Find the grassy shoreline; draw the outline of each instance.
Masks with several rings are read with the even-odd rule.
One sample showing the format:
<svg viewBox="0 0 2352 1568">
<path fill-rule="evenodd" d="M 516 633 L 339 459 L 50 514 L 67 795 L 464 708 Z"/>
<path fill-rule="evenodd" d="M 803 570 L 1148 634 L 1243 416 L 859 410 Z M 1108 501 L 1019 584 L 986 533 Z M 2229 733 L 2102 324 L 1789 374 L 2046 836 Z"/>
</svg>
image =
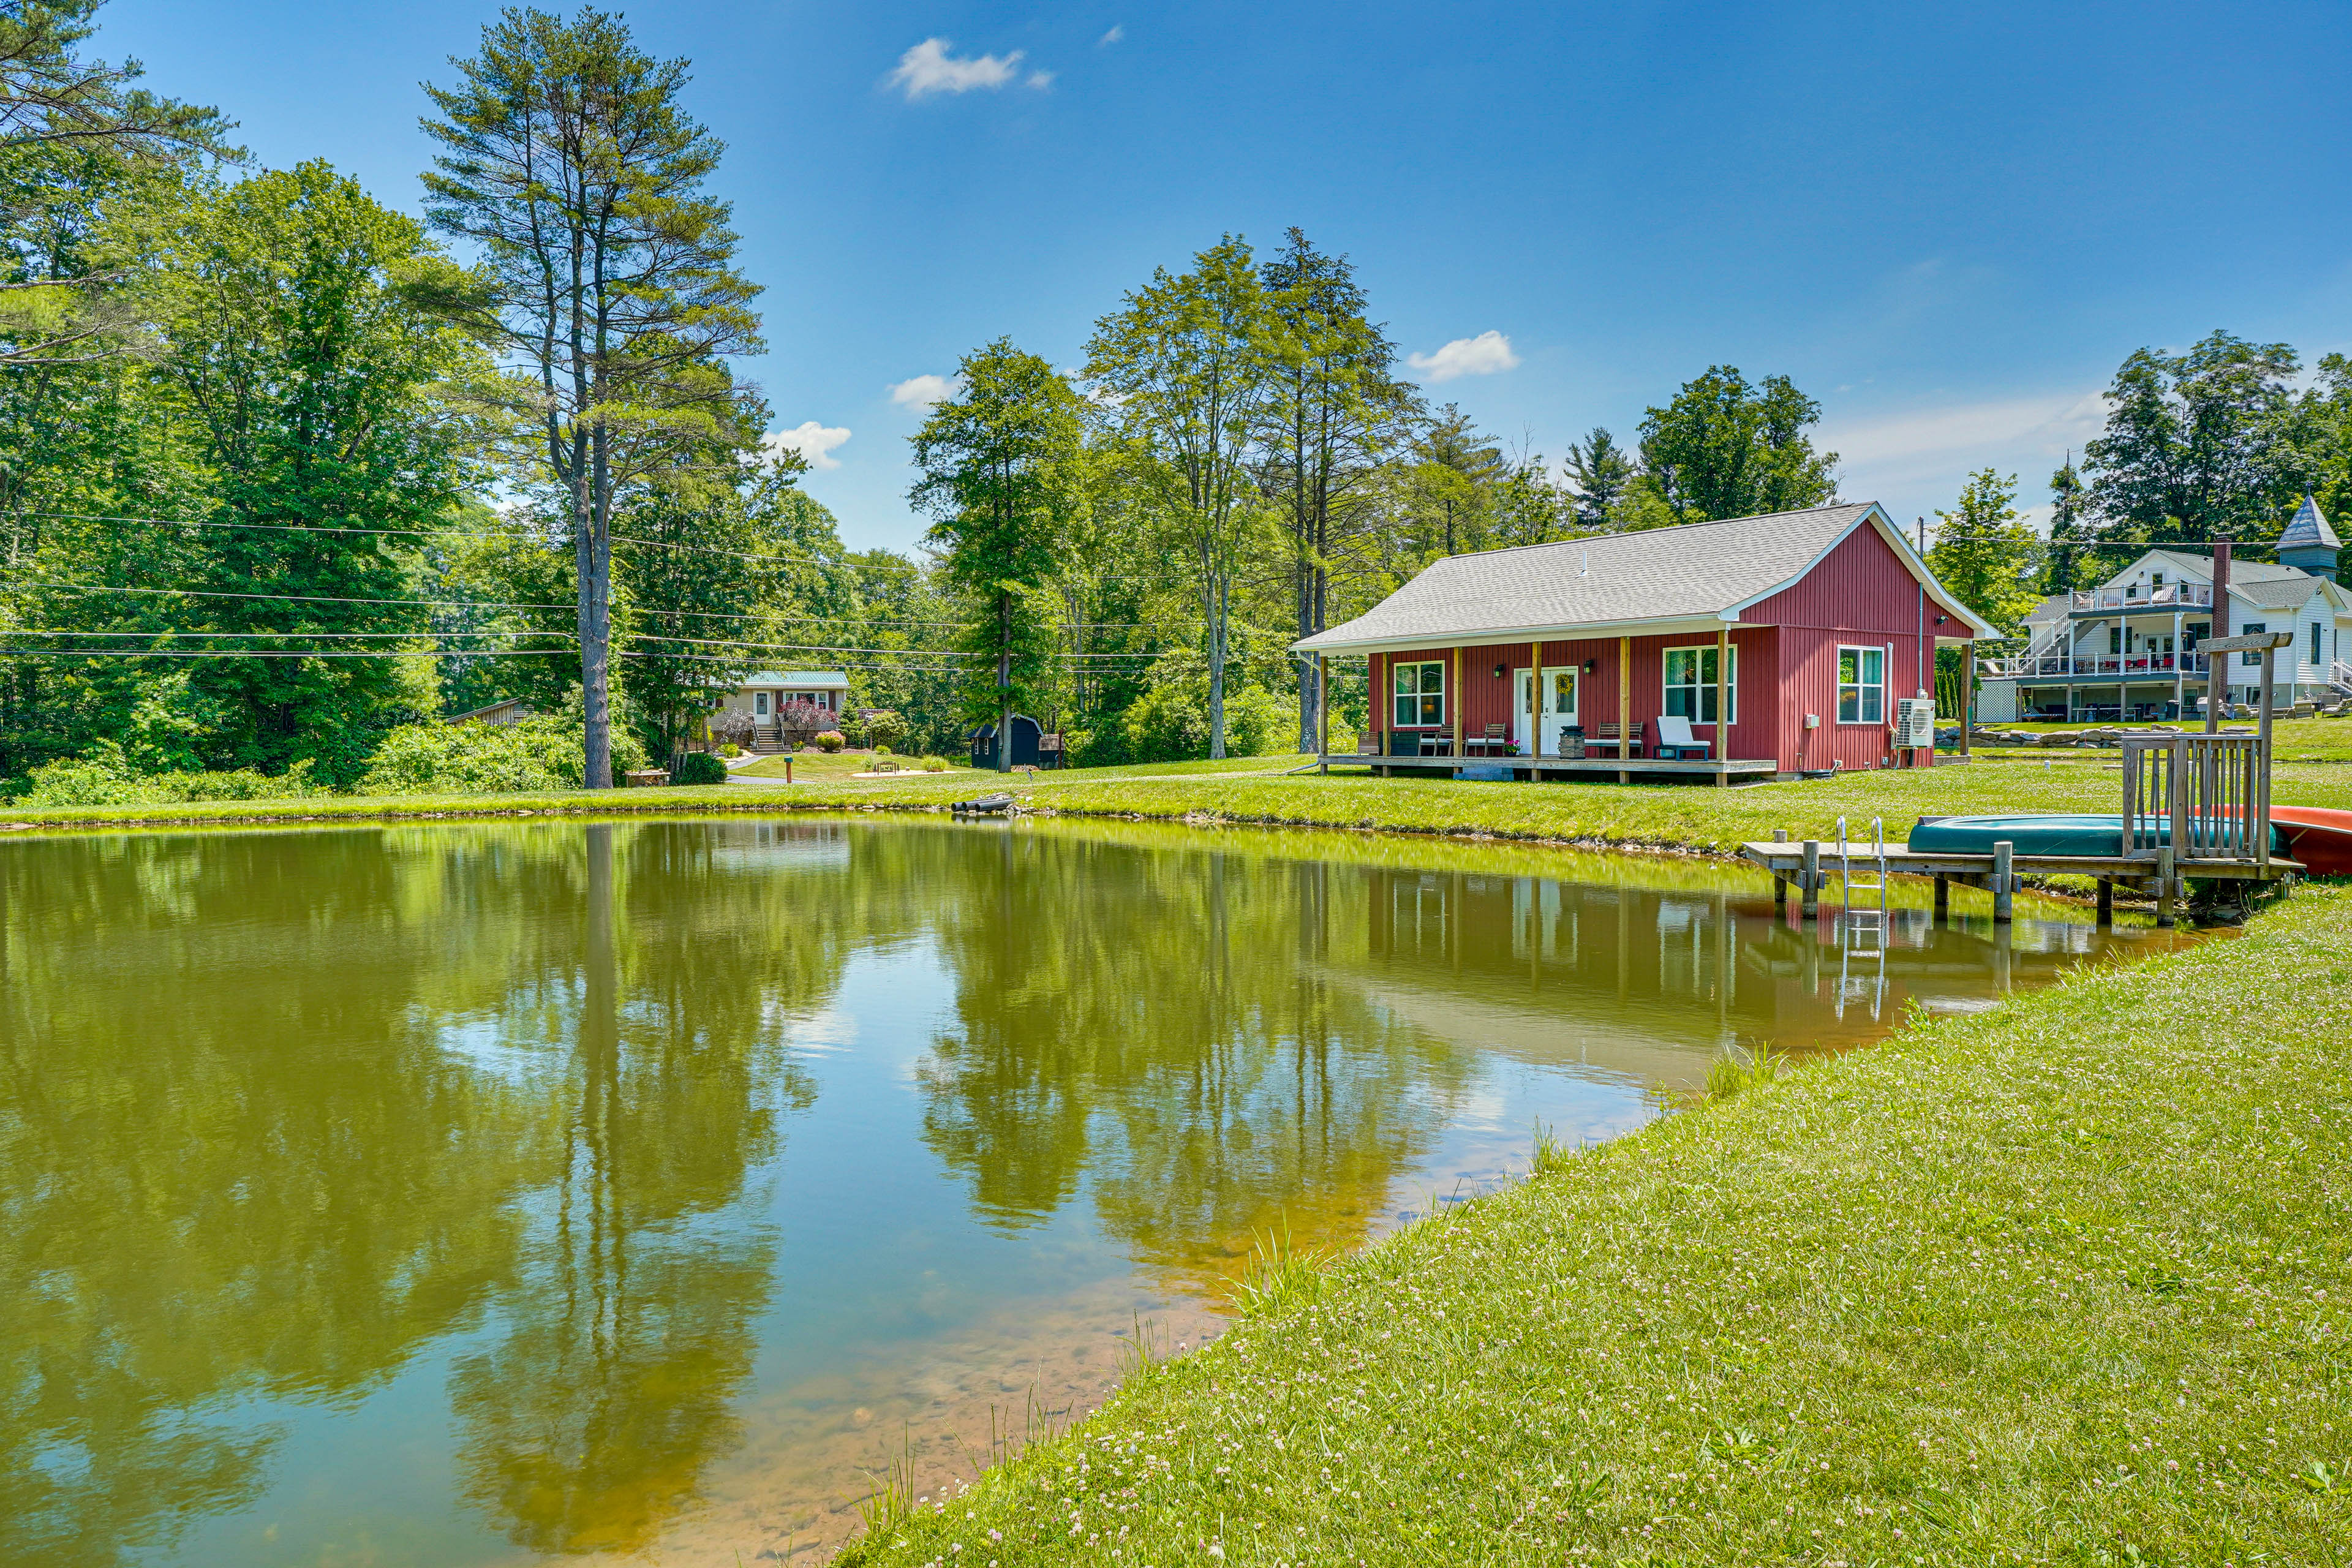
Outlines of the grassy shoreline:
<svg viewBox="0 0 2352 1568">
<path fill-rule="evenodd" d="M 1842 814 L 1854 834 L 1866 838 L 1872 816 L 1883 817 L 1889 838 L 1899 841 L 1917 815 L 2005 811 L 2116 811 L 2120 786 L 2116 765 L 2092 755 L 2025 764 L 1847 773 L 1838 779 L 1730 788 L 1549 783 L 1540 785 L 1369 776 L 1362 773 L 1286 774 L 1300 759 L 1281 757 L 1072 772 L 1020 779 L 1010 785 L 1024 809 L 1076 815 L 1201 820 L 1514 838 L 1601 847 L 1647 846 L 1718 854 L 1783 826 L 1795 836 L 1830 837 Z M 383 797 L 339 796 L 47 809 L 0 807 L 0 832 L 173 826 L 517 817 L 762 813 L 854 809 L 935 811 L 1001 785 L 994 774 L 962 772 L 902 779 L 755 784 L 535 795 Z M 2274 797 L 2282 803 L 2352 807 L 2352 773 L 2328 764 L 2282 765 L 2275 771 Z"/>
<path fill-rule="evenodd" d="M 1975 1016 L 1913 1025 L 1883 1046 L 1783 1077 L 1546 1167 L 1530 1182 L 1413 1227 L 1328 1269 L 1288 1268 L 1267 1275 L 1267 1307 L 1200 1353 L 1146 1368 L 1092 1419 L 931 1506 L 899 1510 L 844 1559 L 859 1564 L 1120 1563 L 2343 1563 L 2352 1556 L 2352 889 L 2319 887 L 2258 918 L 2242 938 L 2068 982 Z M 2283 1028 L 2275 999 L 2289 994 L 2311 1016 Z"/>
</svg>

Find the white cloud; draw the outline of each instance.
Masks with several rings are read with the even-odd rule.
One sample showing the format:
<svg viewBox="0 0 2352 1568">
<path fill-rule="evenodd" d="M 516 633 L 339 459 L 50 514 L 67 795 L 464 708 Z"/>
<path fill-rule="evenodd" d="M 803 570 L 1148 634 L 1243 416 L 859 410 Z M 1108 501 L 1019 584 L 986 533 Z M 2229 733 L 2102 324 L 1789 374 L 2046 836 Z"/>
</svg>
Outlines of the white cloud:
<svg viewBox="0 0 2352 1568">
<path fill-rule="evenodd" d="M 962 387 L 961 378 L 924 374 L 887 386 L 887 390 L 894 404 L 903 407 L 926 409 L 956 395 Z"/>
<path fill-rule="evenodd" d="M 1025 84 L 1030 88 L 1042 90 L 1050 87 L 1055 79 L 1055 73 L 1043 70 L 1032 71 Z"/>
<path fill-rule="evenodd" d="M 1014 50 L 1002 57 L 984 55 L 960 59 L 950 55 L 950 41 L 935 36 L 908 49 L 886 80 L 886 85 L 903 88 L 907 99 L 911 101 L 934 93 L 961 93 L 979 89 L 996 89 L 1014 79 L 1024 51 Z"/>
<path fill-rule="evenodd" d="M 1098 47 L 1113 45 L 1122 40 L 1125 36 L 1123 26 L 1115 25 L 1105 33 L 1098 41 Z"/>
<path fill-rule="evenodd" d="M 812 419 L 793 429 L 769 432 L 761 440 L 761 449 L 772 456 L 786 451 L 795 452 L 814 469 L 835 469 L 841 465 L 830 453 L 851 438 L 851 431 L 844 427 L 826 427 Z"/>
<path fill-rule="evenodd" d="M 1858 497 L 1873 486 L 1895 489 L 1926 481 L 1956 489 L 1965 472 L 1990 464 L 2005 472 L 2017 471 L 2030 494 L 2047 476 L 2026 470 L 2046 459 L 2053 468 L 2069 449 L 2079 455 L 2085 442 L 2102 430 L 2106 408 L 2100 390 L 2094 388 L 1959 404 L 1855 421 L 1826 420 L 1815 444 L 1841 454 L 1842 489 Z"/>
<path fill-rule="evenodd" d="M 1521 363 L 1512 350 L 1507 336 L 1491 329 L 1475 337 L 1453 340 L 1431 354 L 1413 353 L 1407 356 L 1407 364 L 1432 384 L 1443 383 L 1467 374 L 1489 374 L 1512 369 Z"/>
</svg>

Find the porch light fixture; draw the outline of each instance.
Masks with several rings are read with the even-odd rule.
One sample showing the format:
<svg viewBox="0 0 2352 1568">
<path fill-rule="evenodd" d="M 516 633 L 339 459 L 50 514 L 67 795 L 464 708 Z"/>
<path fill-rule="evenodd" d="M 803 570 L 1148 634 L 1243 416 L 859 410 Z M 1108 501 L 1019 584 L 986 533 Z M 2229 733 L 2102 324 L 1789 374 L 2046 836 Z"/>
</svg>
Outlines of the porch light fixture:
<svg viewBox="0 0 2352 1568">
<path fill-rule="evenodd" d="M 1494 677 L 1498 679 L 1503 679 L 1506 674 L 1506 666 L 1498 662 L 1494 668 Z"/>
<path fill-rule="evenodd" d="M 1596 673 L 1598 662 L 1596 658 L 1588 658 L 1583 664 L 1583 671 L 1588 674 Z"/>
</svg>

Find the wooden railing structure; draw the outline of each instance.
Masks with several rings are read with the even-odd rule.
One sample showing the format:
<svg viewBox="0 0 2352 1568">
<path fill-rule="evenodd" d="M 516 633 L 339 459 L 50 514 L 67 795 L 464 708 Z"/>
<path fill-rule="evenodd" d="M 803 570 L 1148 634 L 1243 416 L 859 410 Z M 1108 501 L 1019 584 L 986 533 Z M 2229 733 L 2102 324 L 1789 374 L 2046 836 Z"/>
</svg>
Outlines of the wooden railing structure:
<svg viewBox="0 0 2352 1568">
<path fill-rule="evenodd" d="M 2162 731 L 2122 737 L 2124 858 L 2186 864 L 2225 860 L 2250 861 L 2266 868 L 2270 859 L 2270 777 L 2268 736 Z"/>
</svg>

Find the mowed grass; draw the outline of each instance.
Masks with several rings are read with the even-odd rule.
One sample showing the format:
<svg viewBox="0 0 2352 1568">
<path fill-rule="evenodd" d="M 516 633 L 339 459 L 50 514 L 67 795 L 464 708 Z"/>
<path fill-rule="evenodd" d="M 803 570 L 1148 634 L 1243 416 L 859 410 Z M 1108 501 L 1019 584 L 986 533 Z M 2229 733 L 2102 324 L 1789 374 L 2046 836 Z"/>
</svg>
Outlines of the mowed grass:
<svg viewBox="0 0 2352 1568">
<path fill-rule="evenodd" d="M 2274 755 L 2282 760 L 2352 762 L 2352 717 L 2340 719 L 2317 717 L 2304 719 L 2278 719 L 2273 721 Z M 1988 724 L 1988 728 L 2040 734 L 2067 732 L 2111 726 L 2041 721 Z M 2038 754 L 2042 748 L 1989 748 L 1990 755 Z M 2193 721 L 2185 725 L 2173 721 L 2148 727 L 2201 729 L 2201 721 Z M 2250 725 L 2252 721 L 2228 720 L 2230 726 Z"/>
<path fill-rule="evenodd" d="M 850 781 L 859 773 L 872 770 L 878 762 L 893 761 L 902 769 L 919 774 L 919 757 L 898 754 L 886 758 L 864 752 L 831 753 L 810 750 L 786 756 L 779 752 L 733 770 L 735 776 L 782 779 L 785 777 L 787 761 L 794 782 L 835 783 Z M 969 773 L 970 769 L 957 769 L 951 758 L 950 771 Z M 936 779 L 943 774 L 925 775 Z"/>
<path fill-rule="evenodd" d="M 2258 918 L 2240 940 L 2216 940 L 2126 973 L 2084 975 L 1976 1016 L 1914 1025 L 1880 1047 L 1747 1087 L 1605 1146 L 1545 1160 L 1538 1178 L 1416 1225 L 1333 1268 L 1269 1267 L 1254 1313 L 1211 1348 L 1138 1373 L 1101 1414 L 947 1498 L 891 1506 L 845 1560 L 861 1564 L 2336 1564 L 2352 1552 L 2352 889 L 2312 888 Z"/>
<path fill-rule="evenodd" d="M 1842 815 L 1853 834 L 1866 837 L 1873 816 L 1898 842 L 1920 815 L 2120 810 L 2120 769 L 2112 752 L 2066 752 L 2045 759 L 1845 774 L 1833 779 L 1721 789 L 1694 784 L 1524 784 L 1374 777 L 1361 770 L 1292 773 L 1307 759 L 1279 755 L 1011 776 L 974 770 L 859 781 L 836 756 L 835 776 L 754 782 L 703 786 L 532 795 L 320 798 L 47 809 L 0 808 L 0 827 L 68 828 L 122 826 L 492 816 L 772 812 L 802 809 L 935 809 L 1002 788 L 1013 792 L 1026 810 L 1514 837 L 1601 846 L 1643 846 L 1722 852 L 1784 827 L 1795 837 L 1831 837 Z M 2324 763 L 2279 765 L 2273 784 L 2277 802 L 2352 808 L 2352 770 Z"/>
</svg>

